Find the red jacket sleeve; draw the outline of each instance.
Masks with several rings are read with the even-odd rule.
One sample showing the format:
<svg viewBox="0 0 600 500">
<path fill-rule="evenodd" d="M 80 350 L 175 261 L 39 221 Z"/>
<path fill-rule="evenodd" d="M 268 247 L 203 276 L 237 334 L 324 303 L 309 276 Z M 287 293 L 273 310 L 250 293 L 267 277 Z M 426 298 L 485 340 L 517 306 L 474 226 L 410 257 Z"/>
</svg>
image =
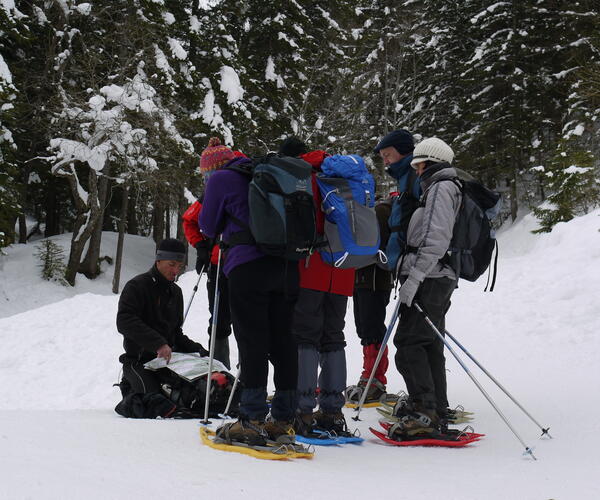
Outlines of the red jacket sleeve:
<svg viewBox="0 0 600 500">
<path fill-rule="evenodd" d="M 206 238 L 200 230 L 198 223 L 198 218 L 202 207 L 201 203 L 197 201 L 190 205 L 182 216 L 184 233 L 187 240 L 191 246 L 195 246 L 199 242 L 206 239 Z"/>
</svg>

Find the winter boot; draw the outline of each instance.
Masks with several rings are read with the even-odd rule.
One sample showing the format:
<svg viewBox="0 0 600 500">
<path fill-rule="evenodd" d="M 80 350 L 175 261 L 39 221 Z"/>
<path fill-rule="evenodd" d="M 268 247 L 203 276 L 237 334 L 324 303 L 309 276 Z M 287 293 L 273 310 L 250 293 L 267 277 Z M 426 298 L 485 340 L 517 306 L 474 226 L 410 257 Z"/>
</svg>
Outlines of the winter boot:
<svg viewBox="0 0 600 500">
<path fill-rule="evenodd" d="M 361 378 L 356 386 L 348 386 L 345 390 L 346 401 L 350 403 L 359 403 L 369 379 Z M 365 399 L 365 403 L 370 403 L 379 402 L 382 396 L 386 394 L 386 387 L 378 380 L 374 378 L 370 386 Z"/>
<path fill-rule="evenodd" d="M 394 405 L 392 412 L 393 415 L 398 418 L 401 419 L 407 416 L 414 411 L 413 403 L 408 394 L 402 392 Z"/>
<path fill-rule="evenodd" d="M 317 428 L 327 432 L 334 436 L 346 437 L 350 437 L 353 435 L 348 430 L 345 418 L 341 411 L 329 413 L 320 410 L 314 414 Z"/>
<path fill-rule="evenodd" d="M 295 434 L 293 422 L 285 421 L 280 421 L 268 418 L 264 425 L 264 430 L 268 436 L 268 439 L 279 444 L 291 444 L 295 443 Z"/>
<path fill-rule="evenodd" d="M 313 413 L 306 413 L 304 414 L 297 414 L 294 421 L 294 429 L 296 434 L 306 437 L 315 437 L 316 420 Z"/>
<path fill-rule="evenodd" d="M 242 443 L 251 446 L 266 446 L 269 436 L 265 430 L 263 421 L 240 419 L 236 421 L 228 423 L 217 429 L 216 433 L 216 437 L 224 441 L 229 444 Z"/>
<path fill-rule="evenodd" d="M 429 438 L 435 438 L 440 436 L 440 422 L 436 410 L 423 407 L 422 404 L 414 403 L 412 410 L 407 411 L 406 415 L 402 417 L 400 421 L 393 425 L 388 432 L 389 437 L 397 441 L 402 441 L 414 439 Z"/>
<path fill-rule="evenodd" d="M 361 375 L 361 379 L 369 379 L 379 351 L 381 344 L 370 344 L 363 347 L 363 370 Z M 386 373 L 389 366 L 388 351 L 387 345 L 384 350 L 381 358 L 374 375 L 374 379 L 378 380 L 384 387 L 387 383 Z"/>
</svg>

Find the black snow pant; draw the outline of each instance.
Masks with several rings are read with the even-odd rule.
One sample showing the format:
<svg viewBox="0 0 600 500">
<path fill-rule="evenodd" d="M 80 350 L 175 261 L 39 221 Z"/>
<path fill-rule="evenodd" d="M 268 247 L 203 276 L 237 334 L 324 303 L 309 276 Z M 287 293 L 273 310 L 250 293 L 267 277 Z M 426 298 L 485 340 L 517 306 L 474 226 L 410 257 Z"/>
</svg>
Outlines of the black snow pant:
<svg viewBox="0 0 600 500">
<path fill-rule="evenodd" d="M 345 402 L 343 392 L 346 386 L 346 369 L 344 329 L 348 296 L 301 288 L 294 312 L 293 330 L 298 344 L 298 388 L 299 400 L 298 407 L 300 413 L 311 413 L 318 403 L 322 411 L 329 413 L 340 412 Z M 317 383 L 319 388 L 318 402 L 316 394 Z M 319 375 L 319 365 L 321 370 Z"/>
<path fill-rule="evenodd" d="M 229 286 L 228 279 L 224 274 L 221 269 L 219 280 L 219 288 L 220 292 L 219 301 L 219 306 L 216 331 L 217 338 L 227 338 L 231 333 L 231 317 L 229 303 Z M 210 337 L 212 332 L 213 312 L 214 308 L 216 280 L 217 274 L 217 266 L 212 263 L 209 267 L 207 275 L 207 289 L 208 295 L 210 316 L 209 320 L 208 333 Z"/>
<path fill-rule="evenodd" d="M 216 330 L 216 339 L 214 355 L 215 359 L 220 360 L 229 370 L 231 367 L 229 353 L 229 337 L 231 333 L 231 316 L 229 302 L 229 286 L 228 279 L 224 274 L 221 267 L 218 283 L 219 289 L 219 303 Z M 212 332 L 212 328 L 214 313 L 215 291 L 217 283 L 217 265 L 211 264 L 208 269 L 207 276 L 207 290 L 208 294 L 210 318 L 208 324 L 208 334 L 210 339 Z"/>
<path fill-rule="evenodd" d="M 274 368 L 275 395 L 272 401 L 271 412 L 275 420 L 291 420 L 295 413 L 297 405 L 296 389 L 298 372 L 297 359 L 297 348 L 291 330 L 291 324 L 294 306 L 297 296 L 299 282 L 297 264 L 275 257 L 268 256 L 234 267 L 229 275 L 229 297 L 235 337 L 238 344 L 241 368 L 241 381 L 243 385 L 240 406 L 240 418 L 255 420 L 263 420 L 269 411 L 266 400 L 267 394 L 268 364 L 270 360 Z"/>
<path fill-rule="evenodd" d="M 361 341 L 361 345 L 379 344 L 383 341 L 386 331 L 385 319 L 386 317 L 386 308 L 389 303 L 391 290 L 378 290 L 355 288 L 353 298 L 355 324 L 357 333 Z"/>
<path fill-rule="evenodd" d="M 140 394 L 157 393 L 161 393 L 161 374 L 162 370 L 154 371 L 145 369 L 143 363 L 136 361 L 128 362 L 124 361 L 123 364 L 123 377 L 129 384 L 131 392 Z"/>
<path fill-rule="evenodd" d="M 409 395 L 411 399 L 429 409 L 445 410 L 448 405 L 444 350 L 444 344 L 423 318 L 422 314 L 413 307 L 408 308 L 402 304 L 400 311 L 400 318 L 394 341 L 397 351 L 395 358 L 397 368 L 404 378 Z M 456 281 L 446 277 L 441 278 L 428 278 L 423 281 L 417 292 L 415 299 L 441 333 L 445 332 L 445 315 L 449 309 L 451 296 L 456 286 Z"/>
</svg>

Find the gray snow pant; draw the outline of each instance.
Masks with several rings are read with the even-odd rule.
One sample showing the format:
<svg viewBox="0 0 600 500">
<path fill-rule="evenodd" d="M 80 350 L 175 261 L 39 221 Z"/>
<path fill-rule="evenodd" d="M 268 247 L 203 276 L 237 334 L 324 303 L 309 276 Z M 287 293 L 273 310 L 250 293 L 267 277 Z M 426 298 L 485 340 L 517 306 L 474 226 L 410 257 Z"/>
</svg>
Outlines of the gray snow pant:
<svg viewBox="0 0 600 500">
<path fill-rule="evenodd" d="M 327 413 L 338 413 L 346 402 L 343 393 L 346 386 L 346 365 L 344 332 L 346 308 L 348 297 L 340 295 L 301 288 L 294 312 L 293 331 L 298 344 L 298 393 L 299 397 L 298 410 L 301 414 L 311 413 L 318 403 L 321 410 Z M 317 385 L 319 389 L 318 401 L 316 393 Z M 319 365 L 321 370 L 319 375 Z"/>
</svg>

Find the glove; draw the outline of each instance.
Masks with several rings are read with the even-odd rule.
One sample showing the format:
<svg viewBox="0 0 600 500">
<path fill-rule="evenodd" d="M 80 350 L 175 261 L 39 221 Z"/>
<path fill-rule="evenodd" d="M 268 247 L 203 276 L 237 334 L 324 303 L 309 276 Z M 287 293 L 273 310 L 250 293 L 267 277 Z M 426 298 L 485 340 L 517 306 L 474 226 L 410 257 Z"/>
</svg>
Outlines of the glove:
<svg viewBox="0 0 600 500">
<path fill-rule="evenodd" d="M 196 266 L 196 271 L 199 275 L 202 271 L 207 272 L 210 264 L 210 259 L 211 253 L 210 244 L 209 240 L 202 240 L 195 245 L 197 253 Z"/>
<path fill-rule="evenodd" d="M 407 307 L 411 307 L 412 303 L 420 285 L 420 282 L 414 278 L 409 276 L 406 280 L 402 285 L 398 293 L 398 299 L 401 304 L 405 304 Z"/>
<path fill-rule="evenodd" d="M 210 354 L 208 350 L 206 350 L 201 344 L 200 347 L 199 352 L 202 357 L 206 357 Z"/>
</svg>

